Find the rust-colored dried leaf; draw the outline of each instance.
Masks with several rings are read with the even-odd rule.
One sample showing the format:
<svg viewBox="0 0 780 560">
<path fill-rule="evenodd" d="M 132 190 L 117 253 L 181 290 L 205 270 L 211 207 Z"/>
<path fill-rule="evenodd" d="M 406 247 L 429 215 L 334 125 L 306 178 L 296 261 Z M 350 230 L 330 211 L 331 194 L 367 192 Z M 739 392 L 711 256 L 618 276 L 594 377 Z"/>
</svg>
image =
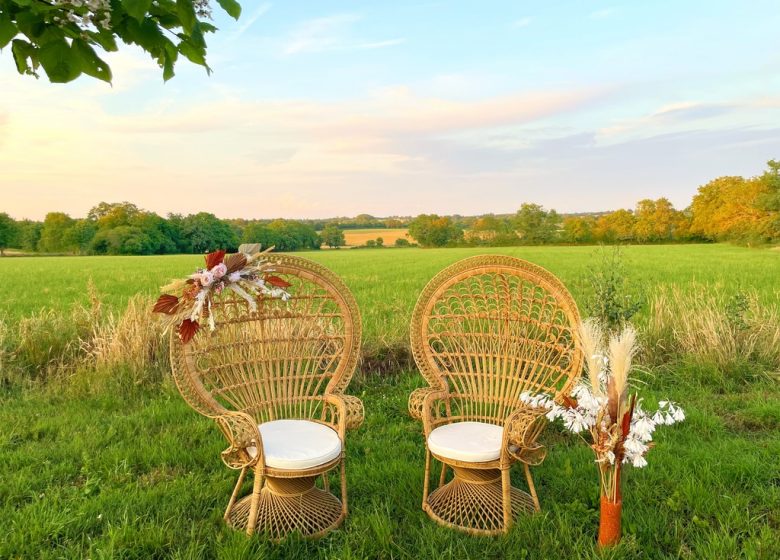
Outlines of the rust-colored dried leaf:
<svg viewBox="0 0 780 560">
<path fill-rule="evenodd" d="M 633 416 L 636 399 L 636 395 L 633 395 L 630 400 L 630 405 L 627 411 L 624 413 L 621 426 L 621 431 L 624 438 L 627 436 L 630 429 L 630 424 Z"/>
<path fill-rule="evenodd" d="M 226 252 L 225 250 L 218 250 L 205 255 L 206 269 L 210 270 L 214 267 L 223 262 Z"/>
<path fill-rule="evenodd" d="M 228 256 L 224 259 L 224 263 L 227 268 L 227 274 L 239 271 L 245 267 L 247 263 L 246 256 L 241 253 L 236 253 Z"/>
<path fill-rule="evenodd" d="M 168 294 L 164 294 L 159 296 L 159 297 L 153 308 L 153 312 L 171 315 L 175 314 L 179 304 L 179 298 L 176 296 Z"/>
<path fill-rule="evenodd" d="M 280 277 L 271 275 L 265 277 L 265 281 L 275 287 L 282 288 L 287 288 L 291 286 L 291 284 Z"/>
<path fill-rule="evenodd" d="M 563 397 L 563 402 L 566 407 L 571 409 L 576 408 L 578 403 L 577 400 L 569 396 L 565 395 Z"/>
<path fill-rule="evenodd" d="M 178 331 L 181 341 L 185 344 L 189 342 L 195 335 L 199 329 L 199 325 L 197 321 L 193 321 L 189 319 L 185 319 L 180 325 Z"/>
<path fill-rule="evenodd" d="M 607 387 L 608 405 L 608 410 L 611 422 L 616 424 L 619 422 L 618 415 L 619 397 L 617 393 L 614 378 L 610 377 Z"/>
</svg>

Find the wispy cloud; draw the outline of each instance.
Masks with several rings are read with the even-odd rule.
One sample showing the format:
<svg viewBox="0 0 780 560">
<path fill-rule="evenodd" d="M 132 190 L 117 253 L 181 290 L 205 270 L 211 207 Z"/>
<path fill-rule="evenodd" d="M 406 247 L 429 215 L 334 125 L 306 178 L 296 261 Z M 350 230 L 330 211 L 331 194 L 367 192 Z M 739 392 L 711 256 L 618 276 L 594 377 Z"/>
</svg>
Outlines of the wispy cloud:
<svg viewBox="0 0 780 560">
<path fill-rule="evenodd" d="M 233 39 L 237 38 L 244 34 L 258 19 L 264 15 L 271 9 L 272 5 L 270 2 L 265 2 L 258 7 L 236 30 L 232 36 Z"/>
<path fill-rule="evenodd" d="M 338 101 L 275 99 L 209 97 L 209 101 L 180 103 L 169 107 L 109 114 L 88 95 L 63 95 L 46 104 L 39 82 L 22 82 L 15 76 L 6 83 L 0 80 L 8 106 L 0 108 L 0 167 L 4 174 L 3 204 L 17 216 L 39 217 L 53 207 L 81 216 L 98 200 L 123 200 L 132 191 L 134 203 L 158 212 L 195 212 L 206 208 L 220 216 L 271 217 L 318 217 L 334 215 L 416 213 L 426 211 L 470 213 L 506 211 L 529 199 L 562 211 L 595 210 L 631 206 L 642 196 L 667 196 L 679 205 L 686 204 L 697 184 L 721 173 L 758 173 L 749 164 L 773 156 L 780 147 L 778 130 L 752 128 L 668 133 L 670 121 L 682 121 L 726 108 L 719 105 L 689 102 L 665 105 L 643 117 L 655 123 L 644 136 L 622 135 L 610 142 L 600 142 L 600 132 L 556 128 L 556 119 L 580 115 L 606 99 L 611 90 L 568 89 L 528 92 L 463 101 L 419 95 L 407 87 L 386 88 L 368 96 Z M 174 185 L 187 183 L 186 196 Z"/>
<path fill-rule="evenodd" d="M 394 46 L 402 44 L 406 42 L 406 38 L 395 38 L 392 39 L 374 42 L 370 42 L 359 44 L 351 45 L 347 45 L 343 48 L 352 49 L 357 49 L 361 50 L 382 48 Z"/>
<path fill-rule="evenodd" d="M 337 14 L 337 15 L 307 20 L 297 25 L 283 42 L 282 51 L 285 55 L 292 55 L 306 53 L 314 53 L 328 51 L 342 51 L 376 49 L 395 46 L 405 42 L 405 38 L 400 37 L 377 40 L 356 39 L 352 36 L 351 29 L 354 24 L 363 18 L 356 14 Z"/>
<path fill-rule="evenodd" d="M 667 122 L 686 122 L 714 117 L 726 114 L 734 110 L 736 106 L 732 104 L 722 103 L 680 103 L 665 106 L 661 108 L 652 115 L 652 118 Z"/>
<path fill-rule="evenodd" d="M 647 115 L 622 120 L 610 126 L 602 128 L 599 132 L 599 136 L 603 139 L 635 135 L 646 136 L 658 133 L 662 129 L 671 130 L 681 127 L 687 127 L 690 123 L 703 121 L 716 118 L 734 112 L 739 108 L 739 104 L 733 103 L 711 103 L 686 101 L 667 104 Z M 754 102 L 746 100 L 741 104 L 743 109 L 749 108 Z"/>
<path fill-rule="evenodd" d="M 596 20 L 605 19 L 609 17 L 614 14 L 614 8 L 604 8 L 606 9 L 601 9 L 590 13 L 588 17 L 591 19 Z"/>
<path fill-rule="evenodd" d="M 528 17 L 524 17 L 519 19 L 512 22 L 511 26 L 514 28 L 523 28 L 528 26 L 531 24 L 532 18 Z"/>
<path fill-rule="evenodd" d="M 360 16 L 353 14 L 340 14 L 336 15 L 308 20 L 301 23 L 291 32 L 282 51 L 287 55 L 308 52 L 318 52 L 330 49 L 339 44 L 346 29 L 353 23 L 359 20 Z"/>
</svg>

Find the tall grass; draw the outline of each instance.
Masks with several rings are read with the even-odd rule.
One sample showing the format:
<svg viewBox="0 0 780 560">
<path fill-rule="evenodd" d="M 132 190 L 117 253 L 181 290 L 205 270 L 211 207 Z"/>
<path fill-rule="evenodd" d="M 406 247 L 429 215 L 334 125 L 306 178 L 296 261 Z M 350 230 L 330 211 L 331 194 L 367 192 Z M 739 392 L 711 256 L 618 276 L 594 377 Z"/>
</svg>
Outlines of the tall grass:
<svg viewBox="0 0 780 560">
<path fill-rule="evenodd" d="M 780 311 L 776 305 L 764 304 L 753 290 L 726 296 L 722 290 L 693 283 L 685 289 L 678 286 L 659 286 L 651 298 L 648 321 L 643 334 L 645 353 L 649 365 L 659 365 L 685 360 L 702 365 L 711 365 L 725 371 L 751 364 L 760 367 L 760 371 L 780 371 Z M 73 323 L 83 326 L 90 319 L 92 328 L 87 338 L 80 338 L 81 347 L 86 349 L 85 356 L 98 368 L 107 370 L 121 368 L 129 372 L 134 383 L 157 382 L 167 359 L 167 338 L 160 335 L 159 326 L 149 310 L 153 302 L 149 297 L 137 295 L 130 299 L 124 311 L 120 313 L 111 312 L 104 316 L 93 313 L 86 316 L 84 308 L 76 308 Z M 400 370 L 410 362 L 409 347 L 390 337 L 380 337 L 364 347 L 363 368 L 368 375 Z"/>
<path fill-rule="evenodd" d="M 99 296 L 92 289 L 90 306 L 76 305 L 68 312 L 44 310 L 13 323 L 0 320 L 0 378 L 5 384 L 38 383 L 67 378 L 85 371 L 98 371 L 109 376 L 123 376 L 122 382 L 136 384 L 153 384 L 160 381 L 167 368 L 168 341 L 161 333 L 155 316 L 150 313 L 153 298 L 143 295 L 132 296 L 122 311 L 105 311 Z M 726 374 L 743 366 L 751 366 L 753 373 L 780 372 L 780 311 L 776 305 L 762 303 L 754 291 L 727 296 L 722 291 L 695 284 L 684 288 L 658 286 L 650 298 L 648 319 L 640 334 L 643 350 L 642 362 L 651 367 L 683 361 L 717 368 Z M 393 338 L 381 338 L 364 346 L 362 374 L 358 379 L 400 371 L 408 367 L 411 361 L 408 344 Z"/>
<path fill-rule="evenodd" d="M 146 296 L 136 295 L 130 299 L 123 313 L 110 313 L 101 321 L 94 324 L 89 340 L 82 340 L 82 345 L 88 349 L 87 353 L 97 368 L 106 371 L 122 369 L 129 373 L 132 382 L 136 384 L 152 383 L 160 380 L 161 373 L 167 364 L 168 338 L 161 334 L 157 318 L 150 313 L 154 300 Z"/>
<path fill-rule="evenodd" d="M 0 260 L 0 272 L 29 279 L 23 287 L 0 285 L 0 319 L 0 384 L 35 383 L 81 375 L 86 370 L 99 370 L 103 375 L 121 377 L 134 384 L 158 381 L 167 368 L 166 343 L 148 310 L 159 285 L 189 272 L 203 260 L 197 256 L 169 256 L 165 257 L 92 257 L 20 259 Z M 641 360 L 649 365 L 667 364 L 681 359 L 727 367 L 734 363 L 758 364 L 754 370 L 778 370 L 777 290 L 769 279 L 780 274 L 780 259 L 774 251 L 714 246 L 630 247 L 623 249 L 631 264 L 621 270 L 634 282 L 641 280 L 649 304 L 630 320 L 640 329 L 640 344 L 646 348 Z M 591 288 L 587 271 L 591 270 L 595 251 L 591 247 L 473 249 L 309 252 L 305 256 L 324 263 L 346 281 L 358 301 L 362 318 L 364 361 L 355 380 L 365 380 L 413 368 L 408 340 L 408 326 L 415 299 L 428 281 L 442 268 L 464 257 L 486 252 L 508 254 L 531 260 L 551 270 L 569 287 L 583 310 Z M 623 283 L 610 281 L 618 300 L 623 292 Z M 85 288 L 93 277 L 97 288 Z M 663 288 L 670 282 L 679 288 Z"/>
<path fill-rule="evenodd" d="M 9 337 L 11 329 L 5 319 L 0 318 L 0 384 L 3 380 L 3 372 L 5 372 L 9 366 L 10 350 L 10 342 Z"/>
<path fill-rule="evenodd" d="M 727 296 L 721 289 L 713 289 L 700 285 L 694 285 L 685 290 L 677 286 L 659 287 L 650 299 L 649 319 L 643 334 L 646 360 L 656 365 L 682 358 L 703 365 L 715 366 L 722 371 L 729 371 L 746 364 L 761 365 L 762 371 L 780 372 L 780 312 L 777 305 L 763 304 L 754 290 Z"/>
<path fill-rule="evenodd" d="M 57 380 L 62 381 L 87 372 L 123 376 L 123 381 L 135 384 L 153 384 L 161 379 L 161 372 L 167 369 L 167 338 L 161 335 L 159 327 L 150 312 L 152 301 L 148 296 L 138 295 L 131 297 L 124 310 L 104 312 L 100 297 L 90 285 L 90 306 L 76 305 L 68 312 L 45 309 L 21 319 L 15 324 L 0 320 L 0 383 L 7 385 L 43 384 Z"/>
</svg>

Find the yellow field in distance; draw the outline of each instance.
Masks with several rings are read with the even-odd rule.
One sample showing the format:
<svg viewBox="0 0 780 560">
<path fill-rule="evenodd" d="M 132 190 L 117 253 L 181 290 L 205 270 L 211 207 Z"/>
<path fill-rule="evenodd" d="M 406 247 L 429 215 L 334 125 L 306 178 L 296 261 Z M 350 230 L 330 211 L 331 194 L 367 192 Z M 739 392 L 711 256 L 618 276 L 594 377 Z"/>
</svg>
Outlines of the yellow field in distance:
<svg viewBox="0 0 780 560">
<path fill-rule="evenodd" d="M 366 241 L 370 240 L 374 240 L 378 237 L 382 237 L 384 246 L 393 246 L 397 238 L 406 238 L 411 242 L 415 242 L 412 238 L 408 236 L 408 230 L 405 228 L 399 228 L 397 229 L 364 229 L 344 230 L 344 233 L 347 246 L 356 246 L 365 245 Z"/>
</svg>

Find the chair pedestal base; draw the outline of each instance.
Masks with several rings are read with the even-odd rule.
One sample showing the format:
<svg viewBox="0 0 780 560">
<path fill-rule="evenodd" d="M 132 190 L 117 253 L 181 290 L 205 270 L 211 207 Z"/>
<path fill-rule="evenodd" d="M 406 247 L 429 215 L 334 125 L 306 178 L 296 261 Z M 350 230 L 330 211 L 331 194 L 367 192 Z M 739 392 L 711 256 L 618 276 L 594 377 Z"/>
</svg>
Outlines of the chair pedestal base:
<svg viewBox="0 0 780 560">
<path fill-rule="evenodd" d="M 318 537 L 338 526 L 345 519 L 341 501 L 331 493 L 315 487 L 316 476 L 301 478 L 275 478 L 266 476 L 259 498 L 255 528 L 255 532 L 267 534 L 272 539 L 279 540 L 291 533 L 298 532 L 305 537 Z M 246 530 L 251 507 L 252 493 L 235 503 L 228 515 L 227 522 L 231 527 L 242 530 Z"/>
<path fill-rule="evenodd" d="M 491 535 L 505 532 L 501 471 L 497 469 L 472 469 L 453 465 L 454 478 L 430 494 L 424 508 L 433 519 L 441 524 L 472 534 Z M 513 487 L 509 487 L 512 517 L 524 512 L 532 514 L 535 510 L 533 499 L 529 494 Z"/>
</svg>

